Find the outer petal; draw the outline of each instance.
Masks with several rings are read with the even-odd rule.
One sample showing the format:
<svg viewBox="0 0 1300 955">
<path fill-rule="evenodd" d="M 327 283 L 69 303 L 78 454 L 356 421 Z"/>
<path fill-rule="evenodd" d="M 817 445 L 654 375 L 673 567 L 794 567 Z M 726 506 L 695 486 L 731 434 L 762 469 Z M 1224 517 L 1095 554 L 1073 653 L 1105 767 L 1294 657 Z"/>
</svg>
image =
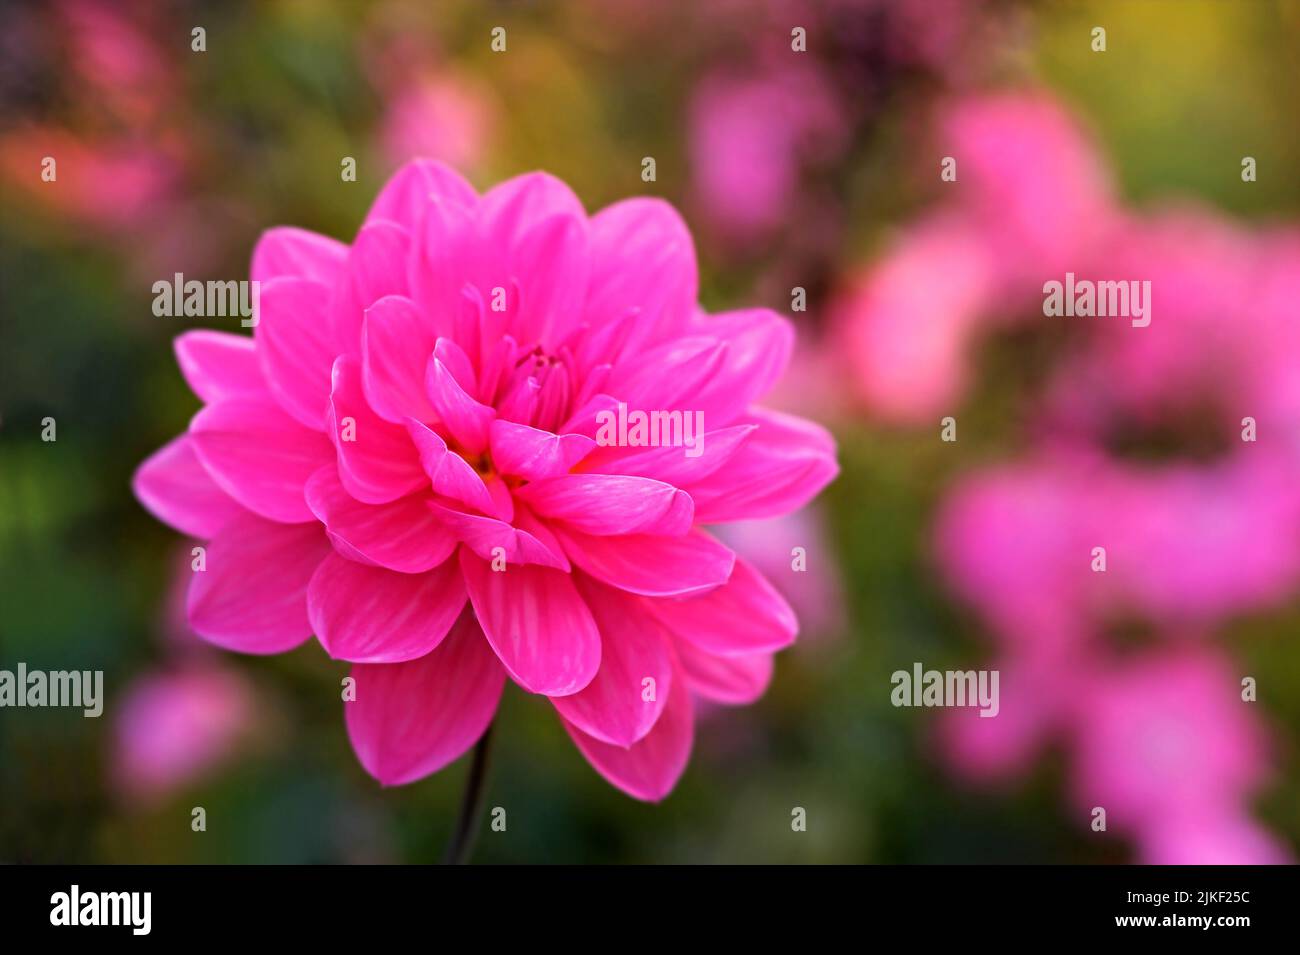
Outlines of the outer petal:
<svg viewBox="0 0 1300 955">
<path fill-rule="evenodd" d="M 330 287 L 316 281 L 285 276 L 266 283 L 261 292 L 261 317 L 254 331 L 258 355 L 270 389 L 285 410 L 307 427 L 323 432 L 330 387 L 330 370 L 339 351 L 329 316 Z"/>
<path fill-rule="evenodd" d="M 632 593 L 655 597 L 684 596 L 708 590 L 723 584 L 730 578 L 735 561 L 735 553 L 699 529 L 680 537 L 669 537 L 645 535 L 597 536 L 583 534 L 557 523 L 552 529 L 570 560 L 589 575 L 609 585 Z"/>
<path fill-rule="evenodd" d="M 363 768 L 386 786 L 404 784 L 434 773 L 459 757 L 481 737 L 494 717 L 506 676 L 471 615 L 466 613 L 436 650 L 416 660 L 395 664 L 356 664 L 351 670 L 356 682 L 356 699 L 344 705 L 348 736 Z"/>
<path fill-rule="evenodd" d="M 269 395 L 269 390 L 261 368 L 253 338 L 205 329 L 195 329 L 183 333 L 174 340 L 174 348 L 181 371 L 194 393 L 206 403 L 214 403 L 228 397 Z"/>
<path fill-rule="evenodd" d="M 253 252 L 250 274 L 253 281 L 265 282 L 281 277 L 297 277 L 311 279 L 329 284 L 342 272 L 348 247 L 334 239 L 305 230 L 292 227 L 277 227 L 263 233 Z"/>
<path fill-rule="evenodd" d="M 340 348 L 350 354 L 360 354 L 364 317 L 367 309 L 383 297 L 391 295 L 405 296 L 409 294 L 407 267 L 412 241 L 409 231 L 394 222 L 377 220 L 364 226 L 359 232 L 349 252 L 346 279 L 335 287 L 335 294 L 330 307 L 332 325 Z"/>
<path fill-rule="evenodd" d="M 793 611 L 778 591 L 743 559 L 737 558 L 729 583 L 700 596 L 683 599 L 665 599 L 648 602 L 651 611 L 676 637 L 690 642 L 705 652 L 723 656 L 742 656 L 776 651 L 793 643 L 798 631 L 798 623 Z"/>
<path fill-rule="evenodd" d="M 302 493 L 308 478 L 331 457 L 328 439 L 298 423 L 270 399 L 233 398 L 206 407 L 195 415 L 190 426 L 191 445 L 205 468 L 222 489 L 245 507 L 271 520 L 289 523 L 315 521 Z"/>
<path fill-rule="evenodd" d="M 461 175 L 445 164 L 435 160 L 417 159 L 403 165 L 387 182 L 375 200 L 366 217 L 366 223 L 379 219 L 392 220 L 410 229 L 420 222 L 424 209 L 431 200 L 453 201 L 472 207 L 479 201 L 472 187 Z"/>
<path fill-rule="evenodd" d="M 428 487 L 428 478 L 405 428 L 387 422 L 372 411 L 363 394 L 361 368 L 354 358 L 339 357 L 334 367 L 328 426 L 336 451 L 340 479 L 352 497 L 369 504 L 383 504 Z"/>
<path fill-rule="evenodd" d="M 437 417 L 425 391 L 425 369 L 437 341 L 431 324 L 412 300 L 399 296 L 387 296 L 374 303 L 366 312 L 362 337 L 365 377 L 365 395 L 377 414 L 396 425 L 409 416 L 425 422 Z"/>
<path fill-rule="evenodd" d="M 187 614 L 192 629 L 211 642 L 226 649 L 255 654 L 272 654 L 287 651 L 307 640 L 312 633 L 307 612 L 306 587 L 320 561 L 331 551 L 327 540 L 319 524 L 281 524 L 246 514 L 228 523 L 207 546 L 204 571 L 194 572 L 187 596 Z"/>
<path fill-rule="evenodd" d="M 714 336 L 727 345 L 726 359 L 723 365 L 698 392 L 686 399 L 687 406 L 702 411 L 711 428 L 733 422 L 752 403 L 767 393 L 779 379 L 789 363 L 794 344 L 794 329 L 790 322 L 769 309 L 748 309 L 699 318 L 694 327 L 696 331 Z"/>
<path fill-rule="evenodd" d="M 620 345 L 620 352 L 606 355 L 605 360 L 616 361 L 623 349 L 634 348 L 655 329 L 667 331 L 685 324 L 695 309 L 698 295 L 698 276 L 695 252 L 689 229 L 669 202 L 651 198 L 635 198 L 612 204 L 590 219 L 592 271 L 584 315 L 597 328 L 634 308 L 642 313 L 634 339 Z"/>
<path fill-rule="evenodd" d="M 457 541 L 436 518 L 427 506 L 427 496 L 409 495 L 388 504 L 370 505 L 358 501 L 345 491 L 333 463 L 320 468 L 307 483 L 305 493 L 309 507 L 326 528 L 330 538 L 343 553 L 397 572 L 417 574 L 431 570 L 446 561 L 455 549 Z"/>
<path fill-rule="evenodd" d="M 404 574 L 354 562 L 332 552 L 320 563 L 308 587 L 308 614 L 317 637 L 332 658 L 361 663 L 397 663 L 422 657 L 439 645 L 465 606 L 466 594 L 458 562 L 449 560 L 434 570 L 423 574 Z"/>
<path fill-rule="evenodd" d="M 668 446 L 642 449 L 606 448 L 602 448 L 583 463 L 582 470 L 643 476 L 681 487 L 700 481 L 721 469 L 736 453 L 747 438 L 757 430 L 757 424 L 742 424 L 705 433 L 694 433 L 695 449 L 684 446 Z"/>
<path fill-rule="evenodd" d="M 667 703 L 660 717 L 649 734 L 628 748 L 614 746 L 593 738 L 565 721 L 564 726 L 583 755 L 604 778 L 619 789 L 638 799 L 655 802 L 664 798 L 676 784 L 688 762 L 693 740 L 694 716 L 692 703 L 685 679 L 675 674 Z"/>
<path fill-rule="evenodd" d="M 659 718 L 671 691 L 673 672 L 668 635 L 654 618 L 648 615 L 636 599 L 586 578 L 577 578 L 579 591 L 597 623 L 601 637 L 601 662 L 597 674 L 585 688 L 572 695 L 553 699 L 553 704 L 564 719 L 589 736 L 615 746 L 628 746 L 647 735 Z"/>
<path fill-rule="evenodd" d="M 155 517 L 184 534 L 201 539 L 211 539 L 229 520 L 247 512 L 216 484 L 194 454 L 188 435 L 181 435 L 157 451 L 139 466 L 132 480 L 134 494 Z"/>
<path fill-rule="evenodd" d="M 794 416 L 764 410 L 752 412 L 743 423 L 759 423 L 759 430 L 749 437 L 724 468 L 687 488 L 695 503 L 695 518 L 700 523 L 718 523 L 779 516 L 797 510 L 818 494 L 838 473 L 833 438 L 819 426 Z"/>
<path fill-rule="evenodd" d="M 530 483 L 519 489 L 515 495 L 542 516 L 566 522 L 579 531 L 597 535 L 615 535 L 639 533 L 674 536 L 684 534 L 692 525 L 693 507 L 689 495 L 665 483 L 646 478 L 619 475 L 571 474 Z"/>
<path fill-rule="evenodd" d="M 431 502 L 428 506 L 450 531 L 472 551 L 485 560 L 494 560 L 500 553 L 509 565 L 520 564 L 538 564 L 567 572 L 571 569 L 564 555 L 530 530 L 513 526 L 509 523 L 493 517 L 471 514 L 451 508 L 437 502 Z"/>
<path fill-rule="evenodd" d="M 688 641 L 679 639 L 673 644 L 684 676 L 693 692 L 711 701 L 725 704 L 742 705 L 754 702 L 764 694 L 772 678 L 774 667 L 774 654 L 762 653 L 745 656 L 717 656 L 699 649 Z"/>
<path fill-rule="evenodd" d="M 530 692 L 566 697 L 588 685 L 596 674 L 601 658 L 601 640 L 595 621 L 568 574 L 533 564 L 510 565 L 502 572 L 493 571 L 488 563 L 462 548 L 461 563 L 474 611 L 491 645 L 514 680 Z"/>
</svg>

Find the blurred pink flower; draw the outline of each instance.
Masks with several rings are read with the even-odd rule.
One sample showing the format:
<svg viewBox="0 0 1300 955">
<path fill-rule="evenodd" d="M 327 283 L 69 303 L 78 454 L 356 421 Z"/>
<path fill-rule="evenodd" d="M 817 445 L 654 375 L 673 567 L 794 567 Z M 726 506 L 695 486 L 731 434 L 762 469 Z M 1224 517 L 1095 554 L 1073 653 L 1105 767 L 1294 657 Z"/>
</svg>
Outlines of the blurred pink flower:
<svg viewBox="0 0 1300 955">
<path fill-rule="evenodd" d="M 836 474 L 834 441 L 812 422 L 753 406 L 780 377 L 794 344 L 790 323 L 763 309 L 706 315 L 699 309 L 693 239 L 674 209 L 657 199 L 628 199 L 590 217 L 566 185 L 540 172 L 513 179 L 480 196 L 448 166 L 420 160 L 402 168 L 378 196 L 352 246 L 294 228 L 271 229 L 253 251 L 252 278 L 262 283 L 260 320 L 251 339 L 212 331 L 188 332 L 176 341 L 182 372 L 205 405 L 183 434 L 140 466 L 133 486 L 155 516 L 208 542 L 206 571 L 193 575 L 187 607 L 193 629 L 218 646 L 249 653 L 280 653 L 316 636 L 332 657 L 352 661 L 357 697 L 345 710 L 349 735 L 363 767 L 386 784 L 406 783 L 437 771 L 475 743 L 494 715 L 506 677 L 551 701 L 578 748 L 606 779 L 638 799 L 665 797 L 685 768 L 693 738 L 692 695 L 728 702 L 752 701 L 767 683 L 773 653 L 795 640 L 796 615 L 763 576 L 699 526 L 781 516 L 807 504 Z M 621 406 L 634 410 L 694 410 L 708 423 L 700 455 L 676 447 L 598 446 L 600 416 Z"/>
<path fill-rule="evenodd" d="M 124 797 L 152 802 L 162 800 L 210 772 L 232 752 L 239 737 L 254 724 L 253 700 L 243 679 L 208 662 L 173 671 L 162 671 L 139 678 L 125 690 L 114 729 L 113 777 L 117 788 Z"/>
<path fill-rule="evenodd" d="M 791 216 L 805 170 L 835 157 L 846 146 L 848 129 L 835 91 L 815 67 L 787 61 L 786 65 L 759 73 L 718 72 L 706 77 L 695 90 L 689 107 L 688 138 L 694 203 L 722 236 L 743 243 L 766 237 Z"/>
<path fill-rule="evenodd" d="M 413 156 L 428 156 L 460 167 L 477 165 L 482 159 L 492 133 L 493 112 L 486 94 L 465 80 L 445 73 L 421 77 L 400 85 L 389 99 L 379 133 L 381 146 L 390 162 L 397 166 Z"/>
</svg>

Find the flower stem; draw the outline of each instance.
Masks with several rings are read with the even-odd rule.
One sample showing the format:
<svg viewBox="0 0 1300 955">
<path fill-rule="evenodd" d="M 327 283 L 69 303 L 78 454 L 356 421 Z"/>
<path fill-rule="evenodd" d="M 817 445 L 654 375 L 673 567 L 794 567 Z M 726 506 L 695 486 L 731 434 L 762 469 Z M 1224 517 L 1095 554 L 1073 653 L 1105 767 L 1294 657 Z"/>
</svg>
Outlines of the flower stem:
<svg viewBox="0 0 1300 955">
<path fill-rule="evenodd" d="M 480 825 L 487 792 L 486 781 L 489 766 L 493 725 L 490 724 L 474 748 L 472 761 L 455 826 L 443 859 L 443 864 L 458 865 L 467 863 L 472 852 Z"/>
</svg>

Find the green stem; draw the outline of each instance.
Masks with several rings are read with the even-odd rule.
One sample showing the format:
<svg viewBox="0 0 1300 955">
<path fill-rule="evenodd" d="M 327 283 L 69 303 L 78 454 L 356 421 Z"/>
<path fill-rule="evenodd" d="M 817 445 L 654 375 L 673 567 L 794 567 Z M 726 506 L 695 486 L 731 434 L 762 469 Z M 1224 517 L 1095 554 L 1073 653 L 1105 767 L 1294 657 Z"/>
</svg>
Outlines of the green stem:
<svg viewBox="0 0 1300 955">
<path fill-rule="evenodd" d="M 489 726 L 474 748 L 472 761 L 455 826 L 443 859 L 443 864 L 458 865 L 468 863 L 480 826 L 487 793 L 486 780 L 489 766 L 493 725 Z"/>
</svg>

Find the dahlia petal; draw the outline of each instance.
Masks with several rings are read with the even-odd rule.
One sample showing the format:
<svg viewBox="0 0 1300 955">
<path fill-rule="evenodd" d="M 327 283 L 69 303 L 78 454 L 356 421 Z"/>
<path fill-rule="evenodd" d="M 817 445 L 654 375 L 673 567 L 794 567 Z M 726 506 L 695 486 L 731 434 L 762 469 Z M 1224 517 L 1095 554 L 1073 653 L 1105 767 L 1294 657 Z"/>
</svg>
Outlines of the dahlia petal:
<svg viewBox="0 0 1300 955">
<path fill-rule="evenodd" d="M 578 578 L 575 582 L 600 631 L 601 657 L 599 670 L 589 684 L 577 693 L 551 700 L 556 709 L 565 720 L 589 736 L 615 746 L 628 746 L 645 737 L 660 717 L 672 686 L 673 670 L 666 631 L 633 598 L 591 580 Z"/>
<path fill-rule="evenodd" d="M 703 411 L 705 420 L 713 426 L 731 423 L 755 401 L 770 391 L 786 369 L 792 355 L 795 335 L 791 322 L 769 309 L 746 309 L 704 317 L 693 326 L 696 331 L 714 336 L 727 345 L 725 361 L 698 391 L 684 399 L 685 406 Z"/>
<path fill-rule="evenodd" d="M 307 612 L 306 588 L 317 566 L 331 551 L 322 528 L 317 524 L 283 524 L 246 514 L 229 521 L 206 546 L 205 570 L 194 572 L 187 594 L 187 617 L 192 628 L 208 641 L 226 649 L 253 654 L 275 654 L 291 649 L 308 640 L 312 631 Z"/>
<path fill-rule="evenodd" d="M 439 645 L 463 610 L 467 597 L 458 562 L 451 559 L 433 570 L 417 574 L 401 573 L 354 562 L 332 552 L 322 561 L 312 577 L 307 591 L 308 613 L 314 631 L 331 658 L 359 663 L 398 663 L 422 657 Z"/>
<path fill-rule="evenodd" d="M 335 363 L 332 376 L 333 385 L 327 419 L 330 437 L 335 447 L 339 476 L 348 493 L 360 501 L 370 504 L 383 504 L 428 487 L 428 479 L 406 429 L 388 422 L 373 412 L 363 393 L 363 371 L 356 359 L 342 355 Z"/>
<path fill-rule="evenodd" d="M 445 562 L 456 548 L 457 541 L 436 518 L 426 505 L 427 496 L 409 495 L 387 504 L 373 505 L 360 502 L 347 493 L 338 476 L 337 468 L 331 463 L 318 470 L 307 483 L 304 495 L 315 516 L 325 525 L 331 540 L 344 545 L 345 552 L 356 558 L 393 571 L 409 574 L 424 573 Z"/>
<path fill-rule="evenodd" d="M 758 431 L 748 437 L 724 469 L 686 487 L 695 503 L 695 519 L 701 523 L 722 523 L 740 520 L 775 517 L 795 511 L 809 502 L 838 474 L 833 438 L 819 426 L 790 415 L 757 409 L 743 419 L 743 423 L 759 423 Z"/>
<path fill-rule="evenodd" d="M 656 327 L 663 332 L 679 327 L 689 319 L 697 304 L 698 274 L 694 246 L 689 229 L 672 205 L 657 198 L 632 198 L 608 206 L 592 217 L 589 223 L 592 269 L 585 307 L 585 317 L 596 328 L 635 307 L 645 316 L 638 324 L 637 337 L 621 344 L 619 349 L 634 348 Z M 610 352 L 604 359 L 615 362 L 622 352 Z"/>
<path fill-rule="evenodd" d="M 689 453 L 690 449 L 683 446 L 669 446 L 645 449 L 600 448 L 584 463 L 583 471 L 643 476 L 681 487 L 700 481 L 719 470 L 731 460 L 743 443 L 758 427 L 753 424 L 742 424 L 705 433 L 699 437 L 699 453 L 693 456 Z"/>
<path fill-rule="evenodd" d="M 205 329 L 195 329 L 183 333 L 174 340 L 174 348 L 182 374 L 194 393 L 206 403 L 213 403 L 227 397 L 268 395 L 269 391 L 259 361 L 253 338 Z"/>
<path fill-rule="evenodd" d="M 220 488 L 248 509 L 271 520 L 287 523 L 315 521 L 302 493 L 308 478 L 331 457 L 327 437 L 298 423 L 269 398 L 258 399 L 243 397 L 227 399 L 199 410 L 189 426 L 190 444 L 199 460 Z"/>
<path fill-rule="evenodd" d="M 361 352 L 365 311 L 385 296 L 408 296 L 410 291 L 407 275 L 407 267 L 412 241 L 410 233 L 396 222 L 377 220 L 362 227 L 348 253 L 346 282 L 341 284 L 340 296 L 331 306 L 332 320 L 336 338 L 341 348 L 352 355 Z"/>
<path fill-rule="evenodd" d="M 329 319 L 330 288 L 318 281 L 283 276 L 267 282 L 261 291 L 261 316 L 254 333 L 258 356 L 271 391 L 285 410 L 307 427 L 323 431 L 330 388 L 330 370 L 339 351 Z"/>
<path fill-rule="evenodd" d="M 564 521 L 580 531 L 598 535 L 618 535 L 639 533 L 674 536 L 686 533 L 692 525 L 693 506 L 689 495 L 665 483 L 642 477 L 596 474 L 569 474 L 530 483 L 518 489 L 515 495 L 542 516 Z"/>
<path fill-rule="evenodd" d="M 495 517 L 471 514 L 448 507 L 435 501 L 427 505 L 453 535 L 484 560 L 493 560 L 501 555 L 509 565 L 522 564 L 538 564 L 567 572 L 571 569 L 562 552 L 553 549 L 532 533 Z"/>
<path fill-rule="evenodd" d="M 350 742 L 365 770 L 385 785 L 401 785 L 430 775 L 457 759 L 483 735 L 496 712 L 506 676 L 471 615 L 465 613 L 435 650 L 416 660 L 394 664 L 357 664 L 350 670 L 355 682 L 356 698 L 345 704 L 345 718 Z"/>
<path fill-rule="evenodd" d="M 186 535 L 204 540 L 212 538 L 228 521 L 247 512 L 216 484 L 195 455 L 188 435 L 182 434 L 155 452 L 138 467 L 132 479 L 133 490 L 138 500 L 158 519 Z"/>
<path fill-rule="evenodd" d="M 556 435 L 552 433 L 498 418 L 491 423 L 489 430 L 489 445 L 494 465 L 501 473 L 534 481 L 565 474 L 595 448 L 595 442 L 586 436 L 575 434 Z"/>
<path fill-rule="evenodd" d="M 573 694 L 589 684 L 600 666 L 601 640 L 594 618 L 567 573 L 534 564 L 511 564 L 503 571 L 494 571 L 488 563 L 462 547 L 460 560 L 473 609 L 493 649 L 515 682 L 528 691 L 554 697 Z"/>
<path fill-rule="evenodd" d="M 436 432 L 408 418 L 407 427 L 419 453 L 421 464 L 430 479 L 432 487 L 437 493 L 480 511 L 508 520 L 509 516 L 499 514 L 496 504 L 483 479 L 463 457 L 448 448 L 444 440 Z"/>
<path fill-rule="evenodd" d="M 344 269 L 348 249 L 346 245 L 332 238 L 294 227 L 275 227 L 263 233 L 256 244 L 252 257 L 250 276 L 253 281 L 265 282 L 282 277 L 299 277 L 331 284 Z"/>
<path fill-rule="evenodd" d="M 690 642 L 707 653 L 724 656 L 740 656 L 773 652 L 794 643 L 799 623 L 790 606 L 768 581 L 743 559 L 737 557 L 731 577 L 727 583 L 702 595 L 680 599 L 655 600 L 648 603 L 650 610 L 676 638 Z"/>
<path fill-rule="evenodd" d="M 688 763 L 693 741 L 694 719 L 693 707 L 685 679 L 675 674 L 663 712 L 647 735 L 629 747 L 614 746 L 593 738 L 566 721 L 562 721 L 571 738 L 588 762 L 610 783 L 635 798 L 652 802 L 660 801 L 671 792 Z"/>
<path fill-rule="evenodd" d="M 586 214 L 580 200 L 564 182 L 552 175 L 542 172 L 533 172 L 512 178 L 497 185 L 484 194 L 481 200 L 480 214 L 487 240 L 496 248 L 509 249 L 534 225 L 555 215 L 560 215 L 585 220 Z"/>
<path fill-rule="evenodd" d="M 621 590 L 652 597 L 684 596 L 708 590 L 723 584 L 730 578 L 735 561 L 735 553 L 698 528 L 680 537 L 633 535 L 611 537 L 587 535 L 557 524 L 553 530 L 571 561 L 592 577 Z"/>
<path fill-rule="evenodd" d="M 407 163 L 391 176 L 368 211 L 365 221 L 368 224 L 375 220 L 389 220 L 411 229 L 421 222 L 425 209 L 432 200 L 453 202 L 472 208 L 479 201 L 473 187 L 457 172 L 443 163 L 434 160 L 418 159 Z"/>
<path fill-rule="evenodd" d="M 416 231 L 408 266 L 412 297 L 430 319 L 438 335 L 454 336 L 462 346 L 477 349 L 477 335 L 467 329 L 462 333 L 457 332 L 458 318 L 467 307 L 476 317 L 480 300 L 473 299 L 477 289 L 466 297 L 466 287 L 474 288 L 483 257 L 475 207 L 455 202 L 435 199 L 427 207 L 420 225 Z M 478 330 L 474 321 L 473 332 Z"/>
<path fill-rule="evenodd" d="M 437 340 L 430 323 L 414 302 L 401 296 L 387 296 L 374 303 L 365 313 L 362 336 L 365 394 L 370 405 L 379 416 L 398 425 L 408 416 L 427 422 L 436 416 L 425 390 L 425 369 Z"/>
<path fill-rule="evenodd" d="M 467 354 L 454 340 L 441 336 L 436 342 L 433 354 L 451 373 L 453 377 L 468 394 L 475 395 L 478 391 L 478 382 L 475 370 Z"/>
<path fill-rule="evenodd" d="M 520 238 L 506 264 L 510 275 L 518 281 L 521 301 L 518 313 L 509 329 L 514 339 L 527 349 L 539 344 L 548 349 L 554 348 L 570 334 L 579 322 L 588 284 L 589 263 L 585 217 L 559 213 L 534 224 Z"/>
<path fill-rule="evenodd" d="M 743 656 L 719 656 L 705 652 L 688 641 L 678 639 L 673 644 L 682 672 L 692 691 L 705 699 L 722 704 L 741 705 L 753 703 L 765 693 L 774 672 L 774 654 L 762 653 Z"/>
<path fill-rule="evenodd" d="M 651 412 L 657 410 L 697 410 L 699 403 L 697 397 L 715 377 L 723 373 L 728 359 L 729 344 L 707 337 L 690 337 L 675 340 L 642 353 L 636 353 L 610 376 L 621 383 L 621 393 L 629 409 Z M 705 419 L 709 426 L 726 422 L 716 421 L 710 416 Z"/>
<path fill-rule="evenodd" d="M 497 414 L 493 409 L 476 401 L 455 378 L 447 367 L 436 357 L 431 357 L 428 361 L 425 379 L 426 390 L 436 416 L 455 440 L 471 454 L 482 454 L 487 447 L 488 427 Z"/>
</svg>

